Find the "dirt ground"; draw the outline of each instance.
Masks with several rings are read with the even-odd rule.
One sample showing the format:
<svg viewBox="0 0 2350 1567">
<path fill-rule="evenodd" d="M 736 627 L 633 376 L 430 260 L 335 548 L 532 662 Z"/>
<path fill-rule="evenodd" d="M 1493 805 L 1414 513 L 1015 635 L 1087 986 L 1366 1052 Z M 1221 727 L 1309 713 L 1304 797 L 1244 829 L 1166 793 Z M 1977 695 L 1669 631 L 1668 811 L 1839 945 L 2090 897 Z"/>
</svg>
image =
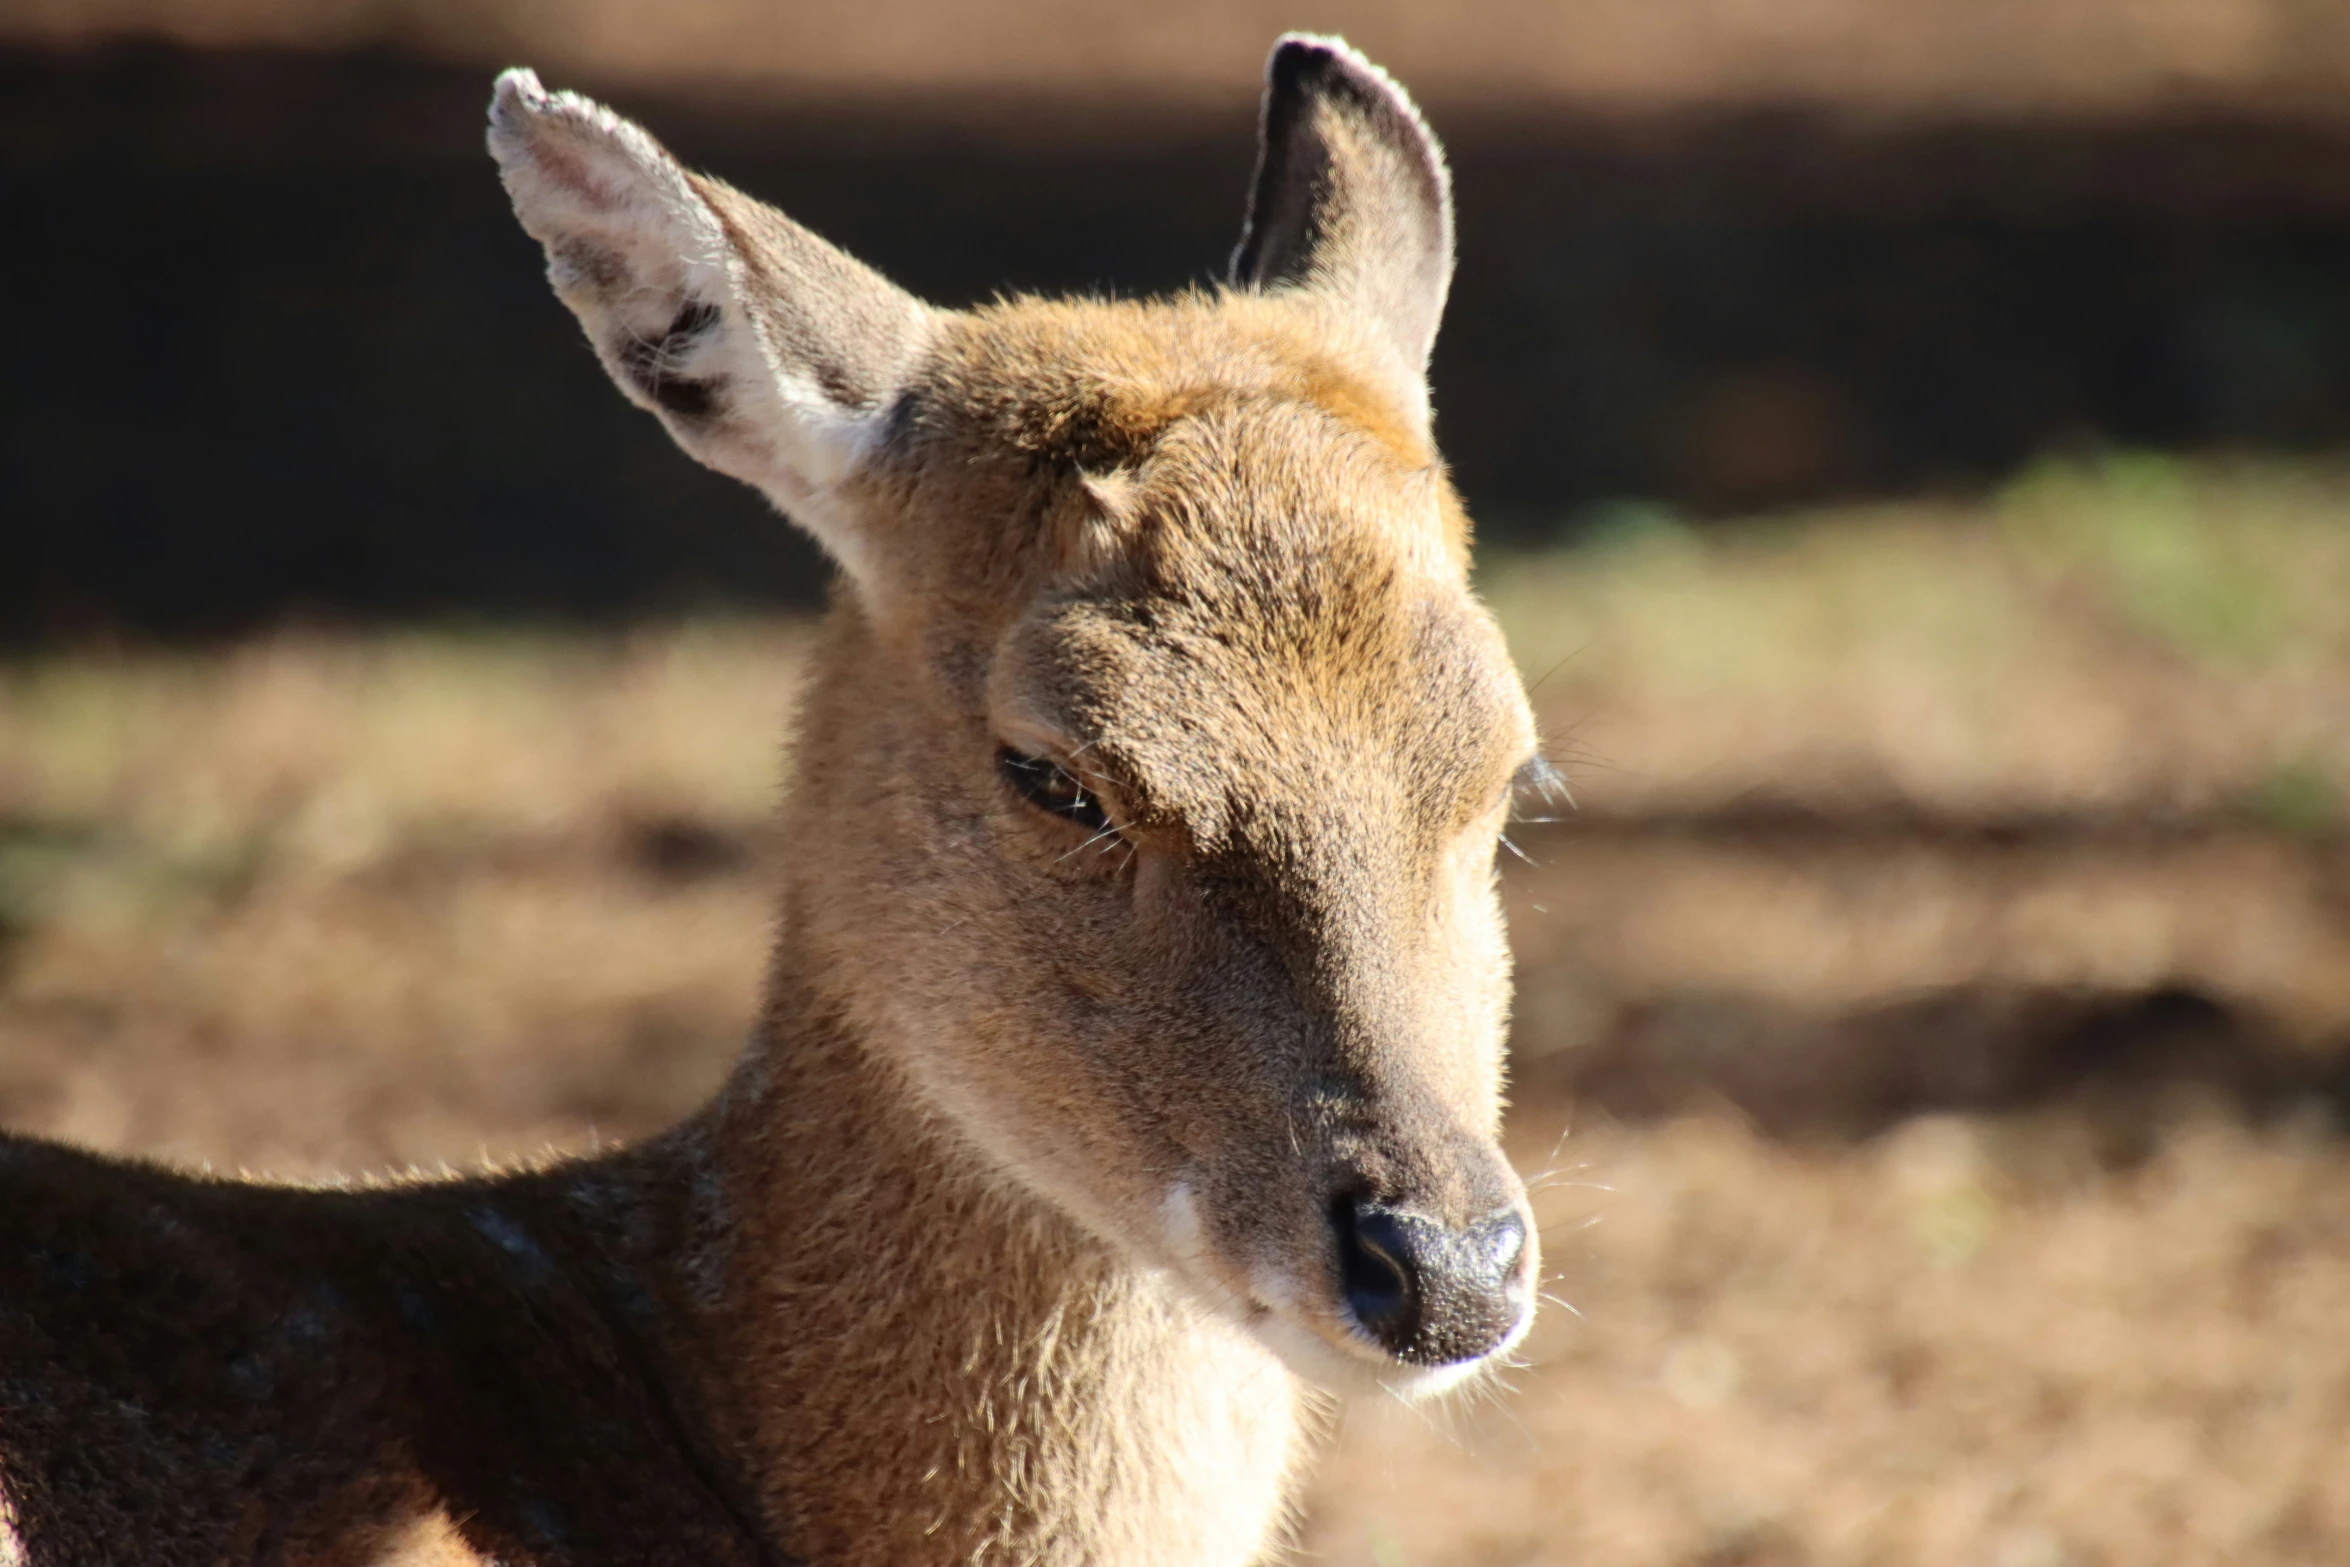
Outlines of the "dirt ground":
<svg viewBox="0 0 2350 1567">
<path fill-rule="evenodd" d="M 2185 466 L 2141 460 L 2047 470 L 1990 499 L 1770 520 L 1703 535 L 1644 512 L 1577 554 L 1494 561 L 1486 576 L 1578 799 L 1558 820 L 1522 822 L 1505 880 L 1522 967 L 1512 1147 L 1537 1189 L 1551 1301 L 1518 1369 L 1455 1405 L 1353 1409 L 1311 1495 L 1299 1558 L 1343 1563 L 1850 1564 L 2303 1563 L 2350 1559 L 2350 1140 L 2350 477 L 2332 470 Z M 295 633 L 202 652 L 91 650 L 0 667 L 0 1123 L 110 1149 L 289 1177 L 470 1163 L 642 1134 L 711 1090 L 755 999 L 774 844 L 765 826 L 803 625 L 707 623 L 621 633 Z"/>
</svg>

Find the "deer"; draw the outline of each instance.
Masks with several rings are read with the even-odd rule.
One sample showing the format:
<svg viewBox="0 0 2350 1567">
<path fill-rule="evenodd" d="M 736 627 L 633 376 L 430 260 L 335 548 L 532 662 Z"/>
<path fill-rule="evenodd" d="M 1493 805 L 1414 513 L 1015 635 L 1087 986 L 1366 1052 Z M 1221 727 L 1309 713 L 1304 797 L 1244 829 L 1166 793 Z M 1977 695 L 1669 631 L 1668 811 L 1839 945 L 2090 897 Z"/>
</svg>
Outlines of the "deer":
<svg viewBox="0 0 2350 1567">
<path fill-rule="evenodd" d="M 1516 792 L 1545 774 L 1524 686 L 1468 577 L 1469 521 L 1433 443 L 1427 368 L 1454 261 L 1445 159 L 1405 91 L 1339 39 L 1287 34 L 1270 54 L 1255 173 L 1228 282 L 1151 300 L 1007 298 L 967 311 L 928 306 L 771 207 L 682 165 L 633 122 L 516 69 L 497 78 L 487 139 L 518 217 L 609 376 L 696 460 L 759 489 L 837 563 L 782 803 L 775 940 L 757 1023 L 721 1091 L 686 1122 L 637 1144 L 458 1175 L 296 1185 L 195 1175 L 17 1136 L 0 1140 L 0 1563 L 85 1564 L 1242 1564 L 1275 1556 L 1335 1398 L 1432 1396 L 1503 1364 L 1530 1328 L 1539 1254 L 1526 1191 L 1499 1146 L 1510 975 L 1495 856 Z"/>
</svg>

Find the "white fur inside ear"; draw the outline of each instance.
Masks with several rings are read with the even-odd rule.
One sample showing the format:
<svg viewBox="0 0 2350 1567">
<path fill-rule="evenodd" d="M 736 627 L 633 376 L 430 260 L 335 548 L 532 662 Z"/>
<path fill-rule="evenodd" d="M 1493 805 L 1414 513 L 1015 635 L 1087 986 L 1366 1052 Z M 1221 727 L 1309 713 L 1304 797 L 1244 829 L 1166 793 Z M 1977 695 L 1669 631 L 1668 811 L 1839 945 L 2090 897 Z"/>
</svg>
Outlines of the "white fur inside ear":
<svg viewBox="0 0 2350 1567">
<path fill-rule="evenodd" d="M 844 406 L 828 395 L 815 366 L 781 363 L 745 293 L 744 268 L 717 213 L 674 157 L 641 128 L 585 97 L 546 90 L 532 71 L 514 68 L 497 78 L 487 140 L 523 228 L 543 245 L 554 291 L 577 316 L 610 375 L 630 399 L 660 417 L 683 449 L 710 466 L 759 488 L 821 541 L 854 577 L 867 578 L 873 566 L 852 519 L 838 513 L 834 490 L 871 449 L 880 411 Z"/>
<path fill-rule="evenodd" d="M 648 180 L 677 198 L 690 196 L 678 165 L 646 132 L 603 106 L 570 91 L 549 93 L 532 70 L 514 67 L 496 78 L 490 114 L 489 148 L 505 172 L 526 181 L 542 176 L 552 188 L 570 193 L 593 207 L 610 208 L 630 202 Z"/>
<path fill-rule="evenodd" d="M 599 104 L 571 92 L 548 93 L 529 69 L 511 69 L 496 79 L 487 141 L 524 229 L 546 246 L 556 287 L 567 297 L 581 285 L 609 290 L 615 285 L 614 262 L 635 262 L 629 279 L 640 284 L 652 276 L 675 272 L 679 283 L 715 291 L 724 284 L 724 237 L 715 216 L 691 186 L 682 167 L 642 129 Z"/>
</svg>

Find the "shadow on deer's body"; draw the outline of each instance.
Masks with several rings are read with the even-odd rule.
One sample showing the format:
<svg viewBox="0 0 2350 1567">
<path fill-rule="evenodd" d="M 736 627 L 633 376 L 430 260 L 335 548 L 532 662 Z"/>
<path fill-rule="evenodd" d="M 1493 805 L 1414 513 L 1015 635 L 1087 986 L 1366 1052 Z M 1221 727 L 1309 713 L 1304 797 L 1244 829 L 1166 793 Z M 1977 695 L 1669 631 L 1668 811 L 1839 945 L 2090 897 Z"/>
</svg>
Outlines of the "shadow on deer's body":
<svg viewBox="0 0 2350 1567">
<path fill-rule="evenodd" d="M 764 206 L 683 170 L 636 127 L 516 72 L 499 81 L 489 137 L 520 216 L 613 376 L 700 460 L 758 486 L 826 545 L 845 571 L 801 720 L 779 931 L 762 1025 L 720 1099 L 683 1127 L 630 1152 L 469 1181 L 313 1192 L 196 1181 L 23 1141 L 0 1148 L 0 1489 L 29 1562 L 1246 1562 L 1273 1547 L 1305 1439 L 1307 1387 L 1430 1392 L 1492 1361 L 1525 1331 L 1535 1259 L 1521 1188 L 1495 1146 L 1507 977 L 1491 857 L 1535 737 L 1498 633 L 1465 587 L 1466 525 L 1431 445 L 1423 372 L 1450 272 L 1450 202 L 1440 156 L 1400 91 L 1339 44 L 1293 37 L 1273 54 L 1259 173 L 1231 289 L 1147 304 L 1017 301 L 966 314 L 931 310 Z"/>
</svg>

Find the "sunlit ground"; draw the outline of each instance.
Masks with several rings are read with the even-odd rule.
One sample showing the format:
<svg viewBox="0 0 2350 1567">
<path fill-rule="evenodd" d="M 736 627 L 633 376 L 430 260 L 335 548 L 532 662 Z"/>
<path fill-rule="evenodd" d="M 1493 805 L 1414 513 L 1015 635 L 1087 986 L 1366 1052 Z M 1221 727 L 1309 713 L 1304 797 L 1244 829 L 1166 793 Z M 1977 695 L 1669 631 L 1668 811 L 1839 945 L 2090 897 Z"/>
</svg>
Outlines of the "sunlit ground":
<svg viewBox="0 0 2350 1567">
<path fill-rule="evenodd" d="M 1766 519 L 1700 533 L 1655 510 L 1622 508 L 1578 551 L 1488 558 L 1483 585 L 1510 632 L 1576 801 L 1515 828 L 1506 881 L 1522 963 L 1515 1148 L 1538 1187 L 1553 1307 L 1496 1394 L 1425 1412 L 1373 1405 L 1351 1415 L 1311 1502 L 1305 1555 L 1361 1563 L 2296 1563 L 2349 1559 L 2350 1144 L 2350 471 L 2126 459 L 2043 470 L 1988 498 Z M 0 668 L 0 1122 L 112 1149 L 296 1176 L 478 1160 L 643 1133 L 710 1091 L 751 1015 L 765 931 L 770 809 L 804 626 L 727 621 L 621 634 L 288 634 L 217 652 L 47 655 Z"/>
</svg>

